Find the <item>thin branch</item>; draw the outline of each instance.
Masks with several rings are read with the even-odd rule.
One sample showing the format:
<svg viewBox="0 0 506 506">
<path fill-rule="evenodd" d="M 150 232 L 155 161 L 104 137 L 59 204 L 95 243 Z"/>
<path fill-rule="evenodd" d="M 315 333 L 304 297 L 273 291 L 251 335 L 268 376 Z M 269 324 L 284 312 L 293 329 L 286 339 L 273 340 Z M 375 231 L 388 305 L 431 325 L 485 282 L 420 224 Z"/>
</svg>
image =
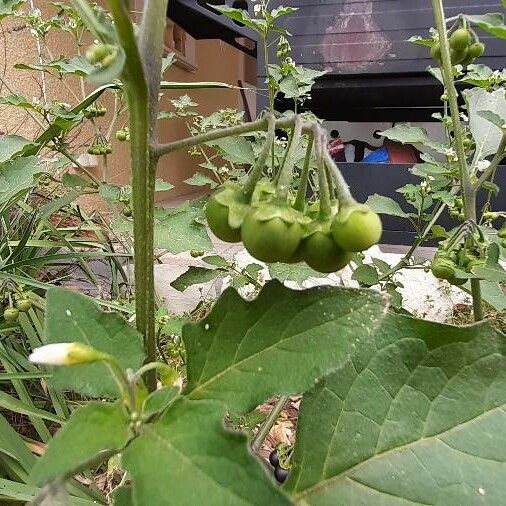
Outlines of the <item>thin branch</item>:
<svg viewBox="0 0 506 506">
<path fill-rule="evenodd" d="M 199 135 L 172 142 L 165 144 L 156 144 L 152 149 L 155 156 L 159 157 L 181 149 L 187 149 L 196 145 L 212 141 L 231 136 L 235 136 L 261 130 L 266 130 L 268 126 L 268 118 L 264 117 L 255 121 L 220 129 L 214 129 Z M 288 118 L 283 118 L 276 120 L 275 128 L 285 128 L 293 125 L 295 116 Z M 303 122 L 303 131 L 307 132 L 313 129 L 313 124 L 308 122 Z"/>
<path fill-rule="evenodd" d="M 497 151 L 491 162 L 489 166 L 476 181 L 475 188 L 477 189 L 487 180 L 492 176 L 500 163 L 506 156 L 506 132 L 504 132 Z"/>
</svg>

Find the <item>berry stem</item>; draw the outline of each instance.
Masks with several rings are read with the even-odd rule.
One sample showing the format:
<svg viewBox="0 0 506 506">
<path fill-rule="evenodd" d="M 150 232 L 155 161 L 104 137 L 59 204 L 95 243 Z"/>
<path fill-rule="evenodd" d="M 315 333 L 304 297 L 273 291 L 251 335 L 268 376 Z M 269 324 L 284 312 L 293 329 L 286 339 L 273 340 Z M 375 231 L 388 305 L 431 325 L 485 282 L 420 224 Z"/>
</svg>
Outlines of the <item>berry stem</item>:
<svg viewBox="0 0 506 506">
<path fill-rule="evenodd" d="M 320 206 L 320 218 L 324 220 L 330 217 L 331 213 L 331 204 L 329 188 L 325 167 L 325 163 L 323 154 L 324 150 L 324 135 L 320 128 L 317 125 L 315 135 L 315 146 L 319 186 Z"/>
<path fill-rule="evenodd" d="M 335 187 L 334 187 L 336 195 L 341 207 L 356 204 L 355 200 L 351 194 L 349 187 L 341 172 L 328 151 L 325 146 L 323 150 L 323 155 L 325 163 L 329 169 L 333 177 Z"/>
<path fill-rule="evenodd" d="M 271 411 L 268 416 L 260 427 L 251 444 L 251 447 L 254 452 L 258 452 L 269 433 L 271 429 L 274 425 L 278 418 L 281 412 L 289 398 L 289 396 L 280 396 L 277 402 Z"/>
<path fill-rule="evenodd" d="M 264 168 L 275 138 L 275 119 L 273 115 L 269 114 L 267 119 L 268 123 L 267 137 L 261 152 L 252 168 L 246 184 L 244 186 L 244 194 L 248 202 L 250 201 L 256 184 L 262 176 L 262 172 Z"/>
<path fill-rule="evenodd" d="M 291 142 L 287 152 L 285 162 L 280 170 L 280 175 L 277 187 L 277 194 L 281 199 L 286 200 L 292 179 L 293 175 L 294 157 L 295 152 L 299 144 L 302 132 L 302 121 L 300 117 L 296 115 L 295 119 Z"/>
<path fill-rule="evenodd" d="M 303 168 L 300 179 L 299 186 L 296 197 L 295 202 L 293 207 L 297 210 L 303 212 L 304 210 L 308 183 L 312 157 L 314 141 L 314 134 L 311 130 L 308 134 L 308 144 L 306 150 L 306 154 Z"/>
</svg>

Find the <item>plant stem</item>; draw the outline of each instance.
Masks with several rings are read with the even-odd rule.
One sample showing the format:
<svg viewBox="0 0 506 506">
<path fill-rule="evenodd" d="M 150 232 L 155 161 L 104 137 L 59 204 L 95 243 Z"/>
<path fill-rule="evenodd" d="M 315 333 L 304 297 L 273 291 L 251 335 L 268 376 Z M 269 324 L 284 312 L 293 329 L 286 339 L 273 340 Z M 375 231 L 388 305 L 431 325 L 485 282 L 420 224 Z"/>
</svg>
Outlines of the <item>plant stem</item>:
<svg viewBox="0 0 506 506">
<path fill-rule="evenodd" d="M 324 138 L 319 127 L 315 127 L 315 146 L 318 175 L 318 183 L 320 199 L 320 218 L 325 219 L 329 218 L 331 213 L 331 207 L 329 187 L 326 174 L 324 157 L 323 152 L 325 148 L 323 144 Z"/>
<path fill-rule="evenodd" d="M 252 442 L 251 447 L 254 452 L 258 451 L 268 435 L 271 429 L 274 425 L 278 418 L 284 406 L 288 400 L 290 396 L 280 396 L 280 397 L 268 416 L 260 427 Z"/>
<path fill-rule="evenodd" d="M 325 145 L 323 149 L 323 154 L 324 160 L 326 164 L 334 178 L 335 186 L 336 196 L 341 206 L 357 204 L 355 200 L 351 194 L 349 187 L 341 172 L 329 153 Z"/>
<path fill-rule="evenodd" d="M 308 145 L 306 150 L 306 154 L 303 168 L 300 179 L 299 186 L 294 204 L 295 209 L 300 211 L 304 211 L 305 202 L 307 191 L 307 187 L 309 176 L 313 148 L 314 138 L 314 133 L 310 132 L 308 135 Z"/>
<path fill-rule="evenodd" d="M 467 164 L 464 143 L 464 136 L 459 114 L 458 97 L 454 81 L 453 70 L 450 55 L 450 49 L 447 32 L 445 18 L 444 9 L 442 0 L 432 0 L 433 7 L 437 30 L 439 35 L 442 63 L 441 69 L 445 88 L 448 96 L 448 102 L 454 131 L 463 201 L 464 205 L 464 219 L 476 222 L 476 191 L 477 187 L 471 182 Z M 471 290 L 473 302 L 474 317 L 476 321 L 480 320 L 484 318 L 480 281 L 476 279 L 471 279 Z"/>
<path fill-rule="evenodd" d="M 492 177 L 496 170 L 499 164 L 504 158 L 506 155 L 506 131 L 502 137 L 498 149 L 491 162 L 489 166 L 482 174 L 477 180 L 475 186 L 477 191 L 485 181 Z"/>
<path fill-rule="evenodd" d="M 268 119 L 265 117 L 254 121 L 220 129 L 214 129 L 208 132 L 165 144 L 158 144 L 153 147 L 153 152 L 156 157 L 159 157 L 181 149 L 187 149 L 196 145 L 220 139 L 225 137 L 241 135 L 247 133 L 260 130 L 265 130 L 268 125 Z M 290 118 L 283 118 L 276 120 L 275 128 L 286 128 L 294 124 L 294 117 Z M 303 122 L 303 131 L 308 131 L 313 128 L 311 123 Z"/>
<path fill-rule="evenodd" d="M 154 293 L 154 241 L 153 234 L 155 177 L 156 159 L 150 155 L 150 108 L 148 84 L 133 30 L 133 26 L 124 2 L 120 0 L 109 0 L 110 9 L 114 19 L 120 41 L 128 57 L 125 64 L 124 75 L 125 87 L 130 116 L 131 152 L 134 225 L 134 260 L 136 299 L 136 327 L 144 338 L 147 363 L 156 361 L 156 347 Z M 146 384 L 149 391 L 156 390 L 156 373 L 152 371 L 146 378 Z"/>
<path fill-rule="evenodd" d="M 139 43 L 139 50 L 144 68 L 147 81 L 149 96 L 150 126 L 150 135 L 153 136 L 155 131 L 158 111 L 162 63 L 164 48 L 164 33 L 166 22 L 168 0 L 146 0 L 143 15 L 138 37 Z"/>
<path fill-rule="evenodd" d="M 267 119 L 268 123 L 268 131 L 265 143 L 255 163 L 252 168 L 247 181 L 244 186 L 244 194 L 248 201 L 249 202 L 254 191 L 256 184 L 262 175 L 262 172 L 274 141 L 275 133 L 275 118 L 270 113 Z"/>
<path fill-rule="evenodd" d="M 277 194 L 283 199 L 287 198 L 293 175 L 294 159 L 294 155 L 299 143 L 302 132 L 302 122 L 301 118 L 296 116 L 290 144 L 286 154 L 285 162 L 280 169 L 279 174 L 279 179 L 277 189 Z"/>
</svg>

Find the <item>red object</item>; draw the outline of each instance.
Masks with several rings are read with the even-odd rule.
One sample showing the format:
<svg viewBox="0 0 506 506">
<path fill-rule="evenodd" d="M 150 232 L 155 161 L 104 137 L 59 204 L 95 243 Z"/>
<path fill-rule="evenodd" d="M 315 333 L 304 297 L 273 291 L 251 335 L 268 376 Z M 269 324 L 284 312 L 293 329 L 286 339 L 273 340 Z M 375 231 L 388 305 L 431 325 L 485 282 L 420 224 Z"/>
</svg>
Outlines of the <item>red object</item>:
<svg viewBox="0 0 506 506">
<path fill-rule="evenodd" d="M 400 143 L 385 139 L 384 144 L 383 144 L 388 150 L 390 161 L 389 163 L 394 164 L 414 164 L 418 162 L 418 161 L 415 149 L 412 146 L 400 144 Z"/>
<path fill-rule="evenodd" d="M 338 137 L 338 138 L 334 139 L 330 142 L 328 146 L 328 150 L 330 154 L 335 161 L 341 161 L 339 162 L 345 161 L 345 147 L 342 139 Z"/>
</svg>

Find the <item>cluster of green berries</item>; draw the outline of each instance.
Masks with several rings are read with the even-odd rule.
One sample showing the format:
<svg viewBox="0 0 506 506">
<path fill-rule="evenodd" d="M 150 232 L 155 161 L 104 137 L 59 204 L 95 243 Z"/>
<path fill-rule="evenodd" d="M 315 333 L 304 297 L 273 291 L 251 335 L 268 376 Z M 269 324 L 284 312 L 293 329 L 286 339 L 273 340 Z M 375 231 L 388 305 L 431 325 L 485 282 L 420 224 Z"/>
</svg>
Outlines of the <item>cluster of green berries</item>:
<svg viewBox="0 0 506 506">
<path fill-rule="evenodd" d="M 107 108 L 103 106 L 91 105 L 91 106 L 83 110 L 83 114 L 85 118 L 89 119 L 99 117 L 104 117 L 107 112 Z"/>
<path fill-rule="evenodd" d="M 461 64 L 459 65 L 467 66 L 473 63 L 485 53 L 485 44 L 475 39 L 473 33 L 465 27 L 459 27 L 449 36 L 450 50 L 450 55 L 451 63 L 454 65 Z M 436 61 L 441 62 L 441 48 L 439 42 L 435 41 L 430 50 L 431 55 Z"/>
<path fill-rule="evenodd" d="M 128 127 L 125 127 L 117 131 L 115 135 L 117 140 L 121 142 L 129 142 L 130 140 L 130 132 Z"/>
<path fill-rule="evenodd" d="M 281 262 L 290 263 L 306 262 L 311 268 L 323 273 L 336 272 L 347 265 L 355 252 L 363 251 L 378 243 L 382 233 L 382 225 L 379 216 L 365 205 L 355 204 L 339 206 L 337 201 L 333 202 L 332 215 L 325 219 L 321 219 L 319 211 L 319 200 L 308 205 L 304 213 L 294 209 L 289 202 L 283 202 L 269 194 L 262 196 L 260 190 L 248 204 L 244 200 L 244 190 L 240 185 L 233 183 L 226 183 L 211 196 L 206 205 L 206 216 L 209 227 L 218 238 L 226 242 L 235 243 L 242 241 L 246 249 L 254 258 L 267 263 Z M 238 209 L 242 210 L 243 218 L 239 221 L 235 219 Z"/>
<path fill-rule="evenodd" d="M 13 323 L 17 321 L 20 313 L 27 312 L 31 309 L 32 305 L 30 298 L 22 294 L 16 298 L 14 305 L 10 299 L 8 306 L 3 310 L 3 317 L 6 323 Z"/>
</svg>

